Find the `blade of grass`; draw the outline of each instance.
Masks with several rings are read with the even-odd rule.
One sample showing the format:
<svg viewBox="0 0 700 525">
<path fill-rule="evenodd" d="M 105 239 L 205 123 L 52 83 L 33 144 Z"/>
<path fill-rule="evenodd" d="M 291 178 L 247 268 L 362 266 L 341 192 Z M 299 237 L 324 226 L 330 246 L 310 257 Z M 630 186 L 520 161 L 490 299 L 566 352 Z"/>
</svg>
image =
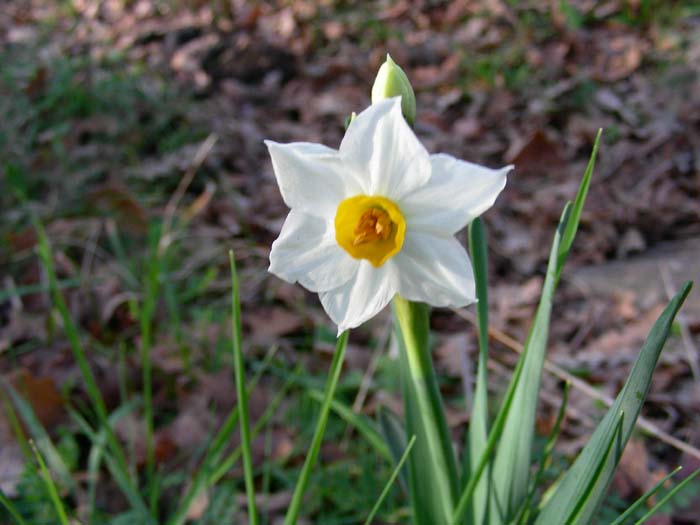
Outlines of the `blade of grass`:
<svg viewBox="0 0 700 525">
<path fill-rule="evenodd" d="M 117 486 L 124 495 L 134 511 L 140 514 L 143 523 L 147 523 L 151 525 L 155 523 L 146 505 L 138 488 L 133 484 L 131 475 L 115 457 L 111 448 L 104 451 L 104 458 L 108 469 Z M 99 443 L 100 439 L 100 435 L 94 431 L 84 417 L 74 410 L 69 410 L 69 414 L 76 423 L 80 429 L 89 439 L 93 443 Z M 109 431 L 102 427 L 102 431 L 106 434 L 108 444 L 109 436 Z"/>
<path fill-rule="evenodd" d="M 473 267 L 477 299 L 476 309 L 477 314 L 479 353 L 476 381 L 474 386 L 472 410 L 467 435 L 467 444 L 464 454 L 463 462 L 464 466 L 463 473 L 464 478 L 472 474 L 472 469 L 477 466 L 473 464 L 474 458 L 480 458 L 485 449 L 488 438 L 488 374 L 487 370 L 488 350 L 488 254 L 485 228 L 481 219 L 477 218 L 468 226 L 469 246 Z M 476 486 L 474 492 L 474 503 L 472 507 L 473 512 L 469 515 L 467 523 L 472 524 L 482 524 L 488 510 L 489 486 L 488 482 L 490 477 L 487 473 Z M 464 480 L 462 485 L 467 484 Z"/>
<path fill-rule="evenodd" d="M 251 434 L 251 438 L 256 438 L 276 412 L 281 403 L 285 398 L 294 381 L 290 379 L 282 387 L 268 405 L 261 416 L 253 427 Z M 218 482 L 235 464 L 241 456 L 241 448 L 238 447 L 222 461 L 218 462 L 216 470 L 209 476 L 209 485 L 212 486 Z M 301 365 L 296 369 L 301 371 Z"/>
<path fill-rule="evenodd" d="M 45 457 L 52 470 L 57 476 L 61 484 L 71 492 L 75 494 L 77 489 L 76 485 L 70 473 L 70 469 L 66 465 L 51 439 L 36 415 L 30 403 L 25 400 L 13 387 L 8 381 L 0 376 L 0 384 L 7 393 L 28 430 L 32 441 Z M 18 435 L 18 439 L 22 437 Z"/>
<path fill-rule="evenodd" d="M 231 277 L 232 311 L 232 348 L 237 396 L 237 405 L 239 409 L 239 421 L 244 470 L 244 476 L 247 496 L 249 521 L 250 525 L 257 525 L 258 517 L 255 499 L 255 491 L 253 475 L 250 428 L 250 422 L 248 408 L 247 394 L 245 385 L 243 356 L 242 351 L 242 330 L 240 306 L 240 296 L 239 283 L 233 251 L 229 251 L 229 257 Z"/>
<path fill-rule="evenodd" d="M 187 513 L 193 501 L 208 487 L 216 483 L 218 479 L 212 482 L 209 473 L 213 465 L 223 466 L 220 460 L 224 449 L 228 443 L 238 421 L 239 414 L 238 407 L 235 404 L 209 446 L 199 468 L 193 476 L 192 481 L 182 498 L 180 498 L 178 506 L 168 521 L 169 525 L 181 525 L 187 520 Z M 261 366 L 247 387 L 248 396 L 252 392 L 269 365 L 279 347 L 273 346 L 267 353 Z M 274 400 L 270 405 L 274 404 Z"/>
<path fill-rule="evenodd" d="M 679 465 L 678 467 L 658 481 L 653 487 L 646 492 L 631 505 L 617 518 L 609 525 L 623 525 L 626 521 L 644 502 L 659 491 L 667 481 L 683 468 Z"/>
<path fill-rule="evenodd" d="M 17 525 L 28 525 L 28 524 L 17 510 L 11 500 L 0 490 L 0 504 L 2 504 L 10 515 L 15 521 Z"/>
<path fill-rule="evenodd" d="M 149 506 L 152 515 L 157 515 L 157 487 L 155 471 L 154 424 L 152 394 L 152 376 L 151 361 L 152 327 L 159 290 L 159 280 L 161 272 L 161 260 L 158 248 L 158 241 L 161 237 L 157 227 L 150 232 L 151 253 L 147 261 L 145 280 L 143 284 L 145 293 L 142 307 L 139 312 L 139 320 L 141 336 L 141 359 L 143 402 L 143 415 L 145 430 L 146 471 L 147 491 Z"/>
<path fill-rule="evenodd" d="M 87 359 L 81 343 L 77 328 L 72 319 L 65 301 L 59 289 L 49 241 L 45 229 L 35 216 L 33 222 L 38 238 L 38 253 L 47 275 L 51 297 L 61 316 L 64 330 L 69 341 L 72 352 L 81 373 L 91 405 L 96 413 L 101 426 L 106 429 L 108 444 L 112 452 L 116 467 L 126 478 L 129 482 L 131 493 L 140 494 L 137 488 L 137 482 L 129 476 L 126 458 L 122 448 L 108 421 L 107 409 Z M 153 516 L 143 517 L 147 523 L 153 523 Z M 140 504 L 135 506 L 139 509 L 146 509 L 142 499 Z"/>
<path fill-rule="evenodd" d="M 44 293 L 48 291 L 47 287 L 43 284 L 32 284 L 28 285 L 24 285 L 5 290 L 0 291 L 0 304 L 14 297 L 20 297 L 32 294 Z M 76 288 L 80 286 L 81 282 L 80 278 L 72 278 L 63 280 L 57 282 L 57 285 L 60 290 L 65 289 Z"/>
<path fill-rule="evenodd" d="M 63 504 L 58 493 L 56 486 L 46 465 L 39 451 L 30 439 L 30 444 L 39 465 L 41 477 L 43 481 L 52 503 L 60 521 L 61 525 L 69 525 L 69 521 Z"/>
<path fill-rule="evenodd" d="M 300 513 L 303 497 L 310 474 L 318 456 L 330 410 L 331 404 L 342 368 L 349 332 L 345 330 L 338 339 L 325 390 L 325 395 L 313 437 L 298 479 L 293 492 L 290 504 L 285 517 L 284 525 L 296 525 Z"/>
<path fill-rule="evenodd" d="M 28 444 L 28 440 L 21 423 L 12 404 L 6 395 L 2 395 L 3 404 L 12 432 L 22 451 L 25 461 L 29 462 L 33 460 L 33 455 Z"/>
<path fill-rule="evenodd" d="M 695 471 L 687 478 L 681 482 L 672 489 L 651 509 L 641 518 L 633 525 L 640 525 L 642 524 L 653 515 L 674 496 L 695 478 L 700 473 L 700 469 Z"/>
<path fill-rule="evenodd" d="M 91 519 L 90 523 L 97 523 L 96 509 L 97 487 L 102 459 L 106 453 L 107 436 L 107 432 L 104 427 L 94 434 L 95 440 L 91 440 L 91 444 L 90 451 L 88 455 L 88 468 L 87 472 L 88 488 L 87 502 Z M 111 414 L 109 418 L 110 425 L 114 427 L 121 417 L 133 411 L 137 408 L 140 399 L 135 398 L 122 404 Z M 72 417 L 76 418 L 80 417 L 77 411 L 70 410 Z M 83 426 L 87 425 L 86 421 Z"/>
<path fill-rule="evenodd" d="M 331 409 L 352 427 L 356 429 L 378 453 L 388 460 L 393 462 L 393 457 L 387 445 L 379 432 L 369 423 L 368 419 L 360 414 L 355 413 L 349 406 L 339 401 L 334 399 L 331 404 Z M 323 394 L 320 390 L 310 389 L 309 392 L 310 397 L 319 402 L 323 402 Z"/>
<path fill-rule="evenodd" d="M 400 461 L 402 454 L 406 447 L 406 439 L 404 427 L 398 417 L 386 407 L 380 407 L 379 412 L 379 423 L 382 434 L 389 449 L 395 465 Z M 399 474 L 399 482 L 404 492 L 408 493 L 408 482 L 409 484 L 407 469 L 403 467 Z"/>
<path fill-rule="evenodd" d="M 393 485 L 399 473 L 410 453 L 415 443 L 416 436 L 414 434 L 409 441 L 405 450 L 395 467 L 390 477 L 375 504 L 369 514 L 365 522 L 365 525 L 370 525 L 372 520 L 380 508 L 389 491 Z"/>
</svg>

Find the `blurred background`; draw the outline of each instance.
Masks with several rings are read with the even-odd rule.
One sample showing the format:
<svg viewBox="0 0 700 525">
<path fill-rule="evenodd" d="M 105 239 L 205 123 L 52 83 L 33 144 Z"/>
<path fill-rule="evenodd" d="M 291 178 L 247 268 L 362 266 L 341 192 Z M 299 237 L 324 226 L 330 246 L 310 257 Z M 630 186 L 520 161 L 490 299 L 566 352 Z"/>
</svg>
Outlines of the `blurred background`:
<svg viewBox="0 0 700 525">
<path fill-rule="evenodd" d="M 245 351 L 250 375 L 260 369 L 271 347 L 277 350 L 250 399 L 254 418 L 260 417 L 284 384 L 291 383 L 288 394 L 254 442 L 259 481 L 266 489 L 265 521 L 273 524 L 286 505 L 318 408 L 309 389 L 322 387 L 336 332 L 314 295 L 267 274 L 268 253 L 286 214 L 262 140 L 319 142 L 338 147 L 348 114 L 368 107 L 371 83 L 387 52 L 406 72 L 416 91 L 418 111 L 415 131 L 430 152 L 443 152 L 493 167 L 516 164 L 504 193 L 485 216 L 490 246 L 491 322 L 495 330 L 490 370 L 494 397 L 501 395 L 536 307 L 552 235 L 565 201 L 574 197 L 599 127 L 604 129 L 596 170 L 574 250 L 556 297 L 549 362 L 592 385 L 588 391 L 574 389 L 557 455 L 562 463 L 579 451 L 600 415 L 605 396 L 615 396 L 657 314 L 685 279 L 700 281 L 700 5 L 695 1 L 636 0 L 286 1 L 196 0 L 4 0 L 0 10 L 0 374 L 27 398 L 77 480 L 85 471 L 90 442 L 69 416 L 70 410 L 91 411 L 59 317 L 49 298 L 46 272 L 36 254 L 37 238 L 31 215 L 43 222 L 51 241 L 58 279 L 110 412 L 141 396 L 142 303 L 153 297 L 152 354 L 156 452 L 159 468 L 172 477 L 161 495 L 164 516 L 182 490 L 213 433 L 235 403 L 230 354 L 228 249 L 234 249 L 241 276 Z M 604 510 L 612 515 L 681 463 L 689 474 L 700 462 L 700 298 L 693 291 L 662 357 L 644 413 L 648 427 L 630 442 Z M 339 417 L 333 418 L 306 512 L 317 523 L 361 523 L 392 469 Z M 389 345 L 390 322 L 386 313 L 353 332 L 339 398 L 357 413 L 374 419 L 380 406 L 400 408 Z M 435 357 L 457 442 L 469 420 L 462 392 L 471 382 L 476 343 L 471 310 L 433 312 Z M 31 524 L 56 522 L 18 440 L 8 410 L 0 410 L 0 489 L 25 511 Z M 237 465 L 187 513 L 193 523 L 236 523 L 243 486 Z M 136 409 L 114 423 L 137 473 L 144 460 L 143 425 Z M 700 524 L 700 486 L 697 482 L 653 524 Z M 561 399 L 562 374 L 546 373 L 538 429 L 544 437 L 552 425 Z M 126 512 L 128 504 L 105 474 L 96 494 L 102 524 Z M 405 521 L 401 493 L 394 490 L 379 524 Z"/>
</svg>

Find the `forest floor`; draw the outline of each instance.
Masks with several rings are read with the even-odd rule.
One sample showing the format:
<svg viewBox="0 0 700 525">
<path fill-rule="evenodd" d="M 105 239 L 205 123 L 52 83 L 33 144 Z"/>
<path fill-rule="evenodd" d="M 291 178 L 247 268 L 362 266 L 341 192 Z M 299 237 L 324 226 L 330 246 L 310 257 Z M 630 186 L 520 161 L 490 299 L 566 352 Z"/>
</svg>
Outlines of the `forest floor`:
<svg viewBox="0 0 700 525">
<path fill-rule="evenodd" d="M 537 305 L 553 232 L 565 202 L 574 197 L 599 127 L 605 130 L 580 230 L 555 299 L 548 357 L 551 369 L 544 374 L 538 430 L 545 437 L 560 405 L 564 370 L 582 382 L 572 393 L 557 454 L 569 459 L 584 445 L 608 398 L 617 394 L 656 316 L 685 279 L 700 280 L 700 10 L 694 1 L 628 0 L 553 2 L 546 0 L 323 2 L 300 0 L 268 2 L 177 0 L 17 0 L 0 8 L 0 374 L 21 390 L 78 472 L 85 469 L 87 445 L 68 413 L 86 401 L 76 364 L 49 296 L 30 215 L 40 218 L 49 235 L 61 285 L 111 411 L 140 392 L 141 306 L 148 281 L 158 283 L 151 335 L 157 460 L 167 472 L 190 472 L 204 443 L 236 402 L 227 347 L 230 341 L 228 251 L 235 252 L 241 279 L 246 360 L 251 371 L 260 369 L 271 346 L 276 356 L 251 398 L 253 416 L 258 419 L 298 364 L 302 375 L 256 442 L 254 453 L 269 487 L 266 514 L 271 523 L 285 506 L 317 406 L 305 390 L 322 385 L 336 332 L 314 295 L 267 274 L 269 249 L 286 215 L 263 140 L 319 142 L 337 148 L 348 115 L 368 107 L 371 82 L 387 52 L 406 70 L 418 96 L 416 132 L 428 149 L 494 167 L 513 163 L 516 168 L 494 207 L 484 216 L 489 242 L 492 394 L 501 395 Z M 646 425 L 630 442 L 605 507 L 612 511 L 643 493 L 678 464 L 685 467 L 679 478 L 700 466 L 700 292 L 693 291 L 662 357 L 643 413 Z M 307 510 L 318 523 L 355 523 L 380 490 L 391 468 L 376 463 L 338 418 L 321 457 L 327 467 L 312 480 L 318 488 Z M 380 406 L 400 407 L 388 344 L 391 320 L 387 311 L 353 332 L 339 396 L 358 413 L 374 418 Z M 434 310 L 435 356 L 455 438 L 462 434 L 469 417 L 462 400 L 477 350 L 472 310 Z M 12 439 L 11 420 L 0 410 L 0 487 L 5 494 L 32 501 L 21 445 Z M 695 495 L 665 509 L 655 524 L 696 524 L 700 518 L 700 485 L 694 484 Z M 118 424 L 119 437 L 130 443 L 137 465 L 144 462 L 141 420 L 131 411 Z M 118 515 L 126 504 L 108 484 L 98 494 L 105 514 Z M 211 511 L 212 504 L 190 509 L 192 520 Z M 29 200 L 20 203 L 10 186 L 20 186 Z M 148 279 L 155 253 L 159 255 L 155 282 Z M 156 225 L 165 225 L 167 234 L 158 240 Z M 400 497 L 392 503 L 400 522 Z"/>
</svg>

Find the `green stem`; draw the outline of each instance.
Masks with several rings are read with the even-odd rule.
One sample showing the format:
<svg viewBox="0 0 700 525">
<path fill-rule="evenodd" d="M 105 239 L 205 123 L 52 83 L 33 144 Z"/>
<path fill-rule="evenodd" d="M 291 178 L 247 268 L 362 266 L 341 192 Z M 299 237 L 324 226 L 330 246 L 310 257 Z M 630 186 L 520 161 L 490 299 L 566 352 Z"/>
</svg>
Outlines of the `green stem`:
<svg viewBox="0 0 700 525">
<path fill-rule="evenodd" d="M 295 525 L 299 516 L 304 492 L 312 469 L 316 461 L 319 452 L 332 402 L 342 368 L 349 332 L 345 331 L 338 339 L 327 383 L 324 392 L 324 398 L 313 438 L 298 480 L 284 521 L 284 525 Z"/>
<path fill-rule="evenodd" d="M 161 261 L 157 249 L 153 247 L 153 255 L 148 261 L 147 273 L 145 280 L 145 298 L 140 314 L 142 375 L 143 391 L 143 413 L 145 428 L 146 472 L 150 510 L 153 515 L 157 515 L 157 479 L 155 475 L 154 422 L 152 395 L 152 374 L 151 361 L 152 327 L 158 293 L 160 268 Z"/>
<path fill-rule="evenodd" d="M 393 301 L 397 332 L 399 337 L 402 363 L 402 379 L 406 412 L 406 434 L 416 436 L 415 449 L 409 461 L 409 474 L 414 521 L 418 525 L 440 525 L 449 523 L 458 485 L 458 474 L 452 442 L 446 420 L 436 374 L 432 364 L 429 343 L 429 310 L 427 305 L 408 301 L 398 296 Z"/>
<path fill-rule="evenodd" d="M 232 293 L 232 345 L 235 373 L 235 378 L 238 401 L 241 442 L 241 447 L 243 456 L 244 474 L 247 497 L 249 521 L 250 525 L 257 525 L 258 521 L 255 499 L 255 490 L 253 476 L 250 425 L 247 396 L 243 367 L 241 310 L 240 305 L 239 282 L 233 252 L 229 250 L 229 258 L 231 271 Z"/>
</svg>

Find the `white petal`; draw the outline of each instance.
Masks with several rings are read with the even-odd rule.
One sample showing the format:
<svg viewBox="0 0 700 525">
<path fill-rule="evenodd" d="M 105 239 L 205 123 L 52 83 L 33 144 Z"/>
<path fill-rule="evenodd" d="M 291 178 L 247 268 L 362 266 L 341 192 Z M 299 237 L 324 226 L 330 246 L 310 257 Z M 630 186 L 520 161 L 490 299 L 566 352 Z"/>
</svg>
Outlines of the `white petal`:
<svg viewBox="0 0 700 525">
<path fill-rule="evenodd" d="M 367 195 L 381 195 L 395 200 L 427 182 L 430 176 L 430 157 L 402 116 L 400 96 L 375 103 L 357 116 L 349 126 L 340 146 L 340 154 L 346 164 L 351 164 L 364 180 L 364 189 Z"/>
<path fill-rule="evenodd" d="M 450 237 L 492 206 L 496 198 L 505 186 L 507 173 L 513 168 L 509 166 L 499 169 L 491 169 L 471 163 L 459 160 L 446 154 L 431 155 L 432 175 L 427 184 L 407 195 L 398 203 L 407 221 L 407 228 L 414 231 L 427 232 Z"/>
<path fill-rule="evenodd" d="M 267 140 L 265 143 L 268 147 L 275 175 L 283 198 L 287 206 L 321 217 L 334 217 L 339 202 L 347 197 L 361 193 L 360 185 L 352 172 L 345 167 L 337 151 L 319 144 L 299 142 L 298 143 L 282 144 Z"/>
<path fill-rule="evenodd" d="M 476 301 L 474 276 L 471 263 L 465 250 L 454 237 L 445 238 L 418 232 L 407 232 L 402 250 L 392 259 L 395 263 L 399 277 L 398 293 L 406 299 L 423 302 L 440 307 L 449 306 L 462 307 Z"/>
<path fill-rule="evenodd" d="M 356 327 L 373 317 L 389 303 L 396 293 L 396 285 L 397 277 L 395 267 L 390 260 L 378 268 L 373 267 L 368 261 L 362 260 L 354 277 L 342 286 L 319 294 L 322 305 L 329 316 L 338 326 L 338 334 L 348 329 Z"/>
<path fill-rule="evenodd" d="M 339 287 L 349 281 L 357 271 L 359 262 L 348 255 L 336 242 L 333 228 L 324 220 L 297 210 L 293 209 L 287 218 L 278 239 L 273 243 L 270 255 L 270 272 L 291 283 L 298 282 L 311 291 L 320 292 Z"/>
</svg>

